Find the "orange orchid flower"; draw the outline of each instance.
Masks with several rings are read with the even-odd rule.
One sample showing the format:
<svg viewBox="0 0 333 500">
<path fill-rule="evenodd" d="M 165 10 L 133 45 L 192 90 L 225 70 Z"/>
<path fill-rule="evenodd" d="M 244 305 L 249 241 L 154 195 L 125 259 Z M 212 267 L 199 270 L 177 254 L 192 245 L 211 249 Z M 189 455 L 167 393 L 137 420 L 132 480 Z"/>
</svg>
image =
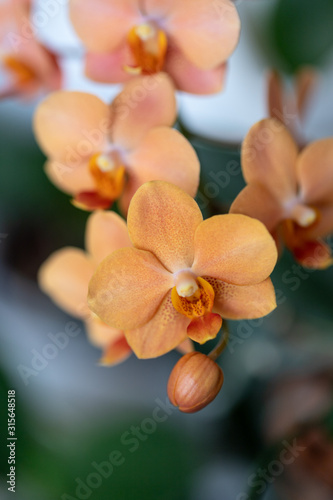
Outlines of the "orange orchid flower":
<svg viewBox="0 0 333 500">
<path fill-rule="evenodd" d="M 36 40 L 33 33 L 33 28 L 30 21 L 31 0 L 4 0 L 0 5 L 0 78 L 2 82 L 0 89 L 0 98 L 22 95 L 28 97 L 41 90 L 51 91 L 60 88 L 61 84 L 61 71 L 57 61 L 56 56 Z"/>
<path fill-rule="evenodd" d="M 87 48 L 86 63 L 86 73 L 92 79 L 104 82 L 115 83 L 127 81 L 134 74 L 152 74 L 162 70 L 170 74 L 177 88 L 191 93 L 206 94 L 218 92 L 221 88 L 225 77 L 226 61 L 237 45 L 240 29 L 240 22 L 237 11 L 232 1 L 226 0 L 71 0 L 70 5 L 71 19 L 75 29 Z"/>
<path fill-rule="evenodd" d="M 41 147 L 50 158 L 45 169 L 51 180 L 61 189 L 72 194 L 76 205 L 89 210 L 109 207 L 115 200 L 119 199 L 121 209 L 126 213 L 131 198 L 139 186 L 147 181 L 156 179 L 170 181 L 180 186 L 192 196 L 196 194 L 199 181 L 200 164 L 194 150 L 188 141 L 177 131 L 170 127 L 176 119 L 176 104 L 173 84 L 166 74 L 138 77 L 126 84 L 124 89 L 109 106 L 93 95 L 84 93 L 59 91 L 46 98 L 37 109 L 34 122 L 36 137 Z"/>
<path fill-rule="evenodd" d="M 328 138 L 313 142 L 300 151 L 295 141 L 285 126 L 278 120 L 272 118 L 261 121 L 252 126 L 245 139 L 242 148 L 242 167 L 244 177 L 248 185 L 243 189 L 232 204 L 230 212 L 236 214 L 245 214 L 258 219 L 263 222 L 276 239 L 278 246 L 283 242 L 293 253 L 298 262 L 308 268 L 322 269 L 332 264 L 331 251 L 322 239 L 333 232 L 333 138 Z"/>
<path fill-rule="evenodd" d="M 91 343 L 104 351 L 100 363 L 107 365 L 112 365 L 123 361 L 128 358 L 132 351 L 127 342 L 121 329 L 111 327 L 102 322 L 97 316 L 90 311 L 87 304 L 87 294 L 89 281 L 100 261 L 112 252 L 119 249 L 132 246 L 129 238 L 125 221 L 119 216 L 113 212 L 96 211 L 89 216 L 86 229 L 86 252 L 80 249 L 68 247 L 57 251 L 50 256 L 40 268 L 38 279 L 41 289 L 61 308 L 73 316 L 83 320 Z M 188 341 L 180 347 L 181 352 L 188 353 L 194 349 Z"/>
<path fill-rule="evenodd" d="M 187 338 L 203 343 L 215 337 L 220 329 L 222 321 L 221 317 L 235 319 L 263 317 L 276 307 L 274 289 L 269 276 L 275 266 L 277 253 L 274 241 L 262 223 L 254 219 L 240 215 L 219 215 L 203 221 L 199 207 L 194 200 L 177 186 L 161 181 L 153 181 L 141 186 L 132 199 L 128 214 L 128 233 L 135 248 L 124 248 L 114 252 L 101 262 L 90 282 L 88 298 L 89 307 L 106 323 L 113 327 L 124 330 L 128 343 L 139 358 L 151 358 L 165 354 Z"/>
</svg>

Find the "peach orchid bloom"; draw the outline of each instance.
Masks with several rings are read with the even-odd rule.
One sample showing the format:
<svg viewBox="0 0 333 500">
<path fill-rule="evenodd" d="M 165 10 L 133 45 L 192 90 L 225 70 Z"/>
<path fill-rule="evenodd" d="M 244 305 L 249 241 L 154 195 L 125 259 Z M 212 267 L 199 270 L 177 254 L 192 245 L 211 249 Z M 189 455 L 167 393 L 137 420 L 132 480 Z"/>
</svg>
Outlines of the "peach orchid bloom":
<svg viewBox="0 0 333 500">
<path fill-rule="evenodd" d="M 41 288 L 57 305 L 71 315 L 84 321 L 89 338 L 92 344 L 104 351 L 100 363 L 106 365 L 112 365 L 123 361 L 129 357 L 132 351 L 127 342 L 122 330 L 108 326 L 104 323 L 87 307 L 87 294 L 89 281 L 99 262 L 112 252 L 119 249 L 132 246 L 127 230 L 125 221 L 119 216 L 113 212 L 96 211 L 88 217 L 85 237 L 86 243 L 86 252 L 80 249 L 68 247 L 55 252 L 44 262 L 39 271 L 38 281 Z M 188 342 L 179 346 L 181 353 L 187 353 L 193 350 L 192 343 Z"/>
<path fill-rule="evenodd" d="M 172 77 L 178 89 L 197 94 L 208 94 L 220 91 L 224 81 L 226 69 L 226 61 L 237 45 L 240 31 L 240 20 L 236 9 L 232 1 L 227 0 L 71 0 L 70 5 L 71 19 L 76 31 L 88 50 L 86 57 L 86 75 L 94 80 L 111 83 L 125 82 L 134 74 L 152 74 L 163 70 Z"/>
<path fill-rule="evenodd" d="M 101 262 L 89 284 L 88 303 L 91 310 L 110 326 L 124 330 L 128 343 L 139 358 L 151 358 L 165 354 L 187 338 L 203 343 L 216 337 L 222 323 L 221 317 L 235 319 L 263 317 L 276 307 L 274 288 L 269 277 L 275 265 L 277 258 L 276 246 L 273 239 L 261 222 L 242 215 L 219 215 L 203 221 L 199 207 L 194 200 L 177 186 L 161 181 L 153 181 L 141 186 L 132 199 L 128 214 L 128 231 L 134 248 L 124 248 L 114 252 Z"/>
<path fill-rule="evenodd" d="M 0 89 L 0 98 L 16 96 L 20 95 L 29 97 L 41 90 L 46 91 L 57 90 L 61 85 L 61 72 L 55 55 L 36 40 L 33 33 L 33 28 L 30 21 L 31 0 L 4 0 L 0 5 L 0 78 L 2 82 Z"/>
<path fill-rule="evenodd" d="M 46 166 L 47 175 L 60 189 L 73 195 L 75 204 L 81 208 L 89 209 L 108 208 L 116 200 L 120 198 L 120 206 L 125 214 L 131 198 L 139 186 L 149 180 L 165 180 L 177 184 L 192 196 L 196 194 L 199 181 L 200 164 L 195 152 L 189 142 L 177 131 L 170 127 L 176 119 L 176 104 L 173 84 L 166 74 L 138 77 L 126 84 L 124 89 L 109 106 L 93 95 L 79 92 L 60 91 L 47 97 L 37 109 L 34 122 L 36 137 L 41 147 L 50 158 Z"/>
<path fill-rule="evenodd" d="M 333 263 L 330 249 L 321 238 L 333 233 L 333 137 L 313 142 L 300 151 L 289 131 L 280 121 L 270 118 L 261 121 L 252 126 L 245 139 L 242 148 L 242 166 L 244 178 L 248 185 L 243 189 L 232 204 L 230 213 L 245 214 L 258 219 L 263 222 L 275 238 L 279 247 L 282 241 L 292 251 L 297 261 L 306 267 L 316 269 L 326 268 Z"/>
</svg>

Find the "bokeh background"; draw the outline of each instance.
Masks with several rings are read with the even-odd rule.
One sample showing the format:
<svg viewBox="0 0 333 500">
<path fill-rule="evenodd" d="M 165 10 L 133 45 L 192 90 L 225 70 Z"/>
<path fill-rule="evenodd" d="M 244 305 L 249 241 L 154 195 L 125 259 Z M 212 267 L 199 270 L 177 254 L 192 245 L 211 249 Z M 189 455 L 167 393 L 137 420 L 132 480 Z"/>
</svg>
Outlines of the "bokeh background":
<svg viewBox="0 0 333 500">
<path fill-rule="evenodd" d="M 0 103 L 0 408 L 1 427 L 0 448 L 0 495 L 3 500 L 13 498 L 7 490 L 7 389 L 16 390 L 17 435 L 16 496 L 19 500 L 54 500 L 58 499 L 127 500 L 329 500 L 333 499 L 333 270 L 310 272 L 298 267 L 286 251 L 273 274 L 279 306 L 269 317 L 258 321 L 231 322 L 231 341 L 219 361 L 226 378 L 220 394 L 209 407 L 194 415 L 184 415 L 167 405 L 166 386 L 169 374 L 179 357 L 175 351 L 160 359 L 141 361 L 133 357 L 119 366 L 107 368 L 98 365 L 100 352 L 89 344 L 82 324 L 59 310 L 38 288 L 36 277 L 39 266 L 54 251 L 68 245 L 83 247 L 84 229 L 88 214 L 72 207 L 67 196 L 50 184 L 43 171 L 44 158 L 34 139 L 31 122 L 36 103 L 10 99 Z M 231 60 L 225 92 L 211 98 L 178 94 L 180 125 L 194 146 L 202 164 L 201 188 L 197 198 L 205 216 L 228 211 L 230 204 L 244 185 L 240 167 L 240 144 L 250 126 L 267 115 L 267 71 L 273 67 L 278 69 L 291 87 L 292 73 L 306 64 L 318 69 L 318 80 L 302 126 L 304 141 L 333 136 L 333 0 L 237 0 L 236 4 L 242 20 L 242 33 L 239 45 Z M 66 88 L 94 92 L 108 101 L 120 88 L 94 84 L 84 78 L 81 59 L 82 49 L 69 24 L 66 2 L 59 2 L 59 11 L 37 35 L 50 47 L 62 54 Z M 71 321 L 79 333 L 70 339 L 67 346 L 32 373 L 34 359 L 50 342 L 49 334 L 64 332 Z M 288 450 L 288 464 L 281 458 L 283 450 Z"/>
</svg>

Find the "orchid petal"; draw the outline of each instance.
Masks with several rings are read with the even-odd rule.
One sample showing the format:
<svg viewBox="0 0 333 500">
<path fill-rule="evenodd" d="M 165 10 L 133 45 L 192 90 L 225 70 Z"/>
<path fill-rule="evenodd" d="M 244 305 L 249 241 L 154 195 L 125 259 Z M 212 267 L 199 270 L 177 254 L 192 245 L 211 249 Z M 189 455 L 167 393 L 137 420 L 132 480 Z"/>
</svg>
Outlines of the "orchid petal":
<svg viewBox="0 0 333 500">
<path fill-rule="evenodd" d="M 174 122 L 176 118 L 176 102 L 174 92 L 174 87 L 169 77 L 165 73 L 160 73 L 156 75 L 137 77 L 128 82 L 122 91 L 115 99 L 112 104 L 112 108 L 114 115 L 112 126 L 111 134 L 113 142 L 128 150 L 137 146 L 151 128 L 164 125 L 171 126 Z"/>
<path fill-rule="evenodd" d="M 213 311 L 221 315 L 222 318 L 235 320 L 260 318 L 268 314 L 276 308 L 276 301 L 274 288 L 270 278 L 269 278 L 255 285 L 245 286 L 232 285 L 210 277 L 204 277 L 213 287 L 215 294 L 214 306 Z"/>
<path fill-rule="evenodd" d="M 34 128 L 37 140 L 40 146 L 46 154 L 71 166 L 72 158 L 75 158 L 75 163 L 79 163 L 96 153 L 102 151 L 106 145 L 108 128 L 110 124 L 110 108 L 96 96 L 81 92 L 59 91 L 49 95 L 38 107 L 34 119 Z"/>
<path fill-rule="evenodd" d="M 124 196 L 126 199 L 127 207 L 122 206 L 127 209 L 130 201 L 137 189 L 146 182 L 154 180 L 160 180 L 169 182 L 175 184 L 186 192 L 193 198 L 196 194 L 199 182 L 200 163 L 194 150 L 190 143 L 176 130 L 165 127 L 156 127 L 150 130 L 138 147 L 132 153 L 127 156 L 129 179 Z"/>
<path fill-rule="evenodd" d="M 195 234 L 195 256 L 192 270 L 199 276 L 210 276 L 232 284 L 243 285 L 251 285 L 259 283 L 268 277 L 274 268 L 277 258 L 277 250 L 273 239 L 263 224 L 258 220 L 242 215 L 232 214 L 214 216 L 202 222 L 198 227 Z"/>
<path fill-rule="evenodd" d="M 130 239 L 128 235 L 126 223 L 120 216 L 113 212 L 97 211 L 88 218 L 86 230 L 86 248 L 90 255 L 95 259 L 96 263 L 100 262 L 112 252 L 121 248 L 130 247 L 131 243 Z"/>
<path fill-rule="evenodd" d="M 70 18 L 77 33 L 89 50 L 99 52 L 113 51 L 125 37 L 132 26 L 138 23 L 141 19 L 138 0 L 108 0 L 71 0 L 70 5 Z"/>
<path fill-rule="evenodd" d="M 98 318 L 93 316 L 86 323 L 86 327 L 89 340 L 94 346 L 101 348 L 107 348 L 111 344 L 115 342 L 124 336 L 123 331 L 118 329 L 113 328 L 109 326 L 104 323 Z"/>
<path fill-rule="evenodd" d="M 128 45 L 125 41 L 122 45 L 110 53 L 92 53 L 88 52 L 85 57 L 85 73 L 87 77 L 95 81 L 105 83 L 124 83 L 132 79 L 134 76 L 124 70 L 125 66 L 135 66 L 135 61 Z"/>
<path fill-rule="evenodd" d="M 204 70 L 199 68 L 187 60 L 187 58 L 175 47 L 171 47 L 168 57 L 165 63 L 165 70 L 172 78 L 177 88 L 178 89 L 190 93 L 201 95 L 215 94 L 222 90 L 226 76 L 227 64 L 223 63 L 212 69 Z"/>
<path fill-rule="evenodd" d="M 264 185 L 254 184 L 249 184 L 240 192 L 230 207 L 230 213 L 247 215 L 261 221 L 271 233 L 274 230 L 278 224 L 284 217 L 284 210 L 282 204 L 266 190 Z"/>
<path fill-rule="evenodd" d="M 152 358 L 160 356 L 175 348 L 187 338 L 187 327 L 191 320 L 174 309 L 171 299 L 171 290 L 165 297 L 153 318 L 147 323 L 143 327 L 125 332 L 127 340 L 129 344 L 138 358 Z"/>
<path fill-rule="evenodd" d="M 91 314 L 88 308 L 87 299 L 88 284 L 94 270 L 93 264 L 82 250 L 75 248 L 68 247 L 55 252 L 44 262 L 39 271 L 38 277 L 38 281 L 41 288 L 58 306 L 74 316 L 80 318 L 90 317 Z"/>
<path fill-rule="evenodd" d="M 116 341 L 108 346 L 104 351 L 99 363 L 104 366 L 113 366 L 122 362 L 126 360 L 132 354 L 132 350 L 129 346 L 124 335 Z"/>
<path fill-rule="evenodd" d="M 194 255 L 194 248 L 193 244 L 195 231 L 202 220 L 202 216 L 199 208 L 195 201 L 186 193 L 176 186 L 162 181 L 152 181 L 141 186 L 132 199 L 128 214 L 128 232 L 135 247 L 151 251 L 162 263 L 166 268 L 172 272 L 191 267 Z"/>
<path fill-rule="evenodd" d="M 198 67 L 205 70 L 213 68 L 225 61 L 235 49 L 238 42 L 240 30 L 240 20 L 236 9 L 233 3 L 229 0 L 217 0 L 213 1 L 201 0 L 183 0 L 175 4 L 167 20 L 167 29 L 173 41 L 182 51 L 189 60 Z"/>
<path fill-rule="evenodd" d="M 298 153 L 298 149 L 294 140 L 284 125 L 276 119 L 270 118 L 261 121 L 252 126 L 243 143 L 241 157 L 242 155 L 242 167 L 244 177 L 247 183 L 263 184 L 270 193 L 282 202 L 296 196 L 297 189 L 296 184 L 295 166 Z"/>
<path fill-rule="evenodd" d="M 65 192 L 73 195 L 82 192 L 87 192 L 92 191 L 96 188 L 92 177 L 89 172 L 87 162 L 79 162 L 71 167 L 61 162 L 54 160 L 55 161 L 50 161 L 45 164 L 45 173 L 53 183 L 60 189 Z"/>
<path fill-rule="evenodd" d="M 301 196 L 307 204 L 314 204 L 327 202 L 333 204 L 333 138 L 329 138 L 316 141 L 308 145 L 301 153 L 298 158 L 296 167 L 299 178 L 301 190 Z"/>
<path fill-rule="evenodd" d="M 148 252 L 132 248 L 123 248 L 114 252 L 102 261 L 90 281 L 88 299 L 89 307 L 106 323 L 115 328 L 126 330 L 140 327 L 151 319 L 160 305 L 167 292 L 173 285 L 172 275 L 166 271 L 154 255 Z"/>
</svg>

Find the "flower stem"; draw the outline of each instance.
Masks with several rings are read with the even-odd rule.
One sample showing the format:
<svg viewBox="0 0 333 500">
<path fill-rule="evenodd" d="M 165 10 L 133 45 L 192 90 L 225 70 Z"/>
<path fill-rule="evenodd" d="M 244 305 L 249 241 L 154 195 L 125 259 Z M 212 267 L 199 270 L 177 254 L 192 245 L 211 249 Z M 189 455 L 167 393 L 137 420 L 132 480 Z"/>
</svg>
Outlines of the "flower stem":
<svg viewBox="0 0 333 500">
<path fill-rule="evenodd" d="M 219 342 L 214 348 L 208 355 L 208 357 L 214 361 L 219 357 L 226 347 L 228 342 L 229 336 L 229 329 L 228 325 L 226 321 L 223 322 L 222 333 L 221 338 Z"/>
</svg>

